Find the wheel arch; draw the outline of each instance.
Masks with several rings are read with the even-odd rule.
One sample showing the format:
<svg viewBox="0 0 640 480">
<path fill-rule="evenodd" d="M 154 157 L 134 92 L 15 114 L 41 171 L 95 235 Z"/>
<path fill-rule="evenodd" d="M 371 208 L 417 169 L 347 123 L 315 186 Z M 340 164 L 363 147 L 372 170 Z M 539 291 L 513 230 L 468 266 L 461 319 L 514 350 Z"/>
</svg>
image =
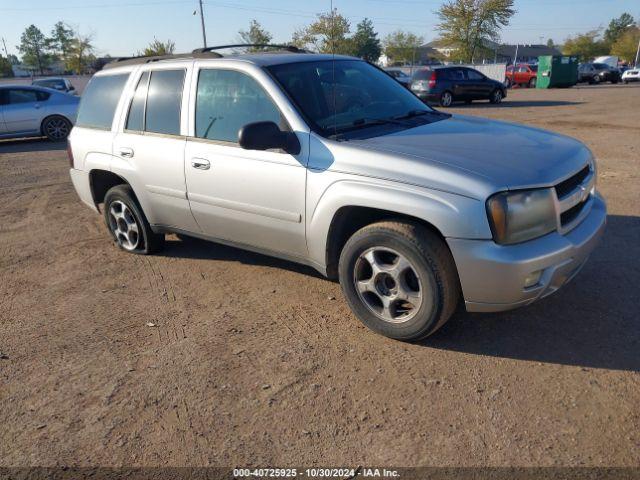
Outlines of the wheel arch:
<svg viewBox="0 0 640 480">
<path fill-rule="evenodd" d="M 96 207 L 99 211 L 99 204 L 103 203 L 107 191 L 117 185 L 127 185 L 132 188 L 133 195 L 137 197 L 130 183 L 123 177 L 108 170 L 100 169 L 92 169 L 89 173 L 89 178 L 90 188 L 93 200 Z"/>
<path fill-rule="evenodd" d="M 309 219 L 307 229 L 307 240 L 310 259 L 316 264 L 322 266 L 329 277 L 335 277 L 337 264 L 342 247 L 353 233 L 366 225 L 384 220 L 402 220 L 414 222 L 424 226 L 446 241 L 446 237 L 473 238 L 491 238 L 483 202 L 456 194 L 409 186 L 368 184 L 364 182 L 340 181 L 330 186 L 321 197 Z"/>
</svg>

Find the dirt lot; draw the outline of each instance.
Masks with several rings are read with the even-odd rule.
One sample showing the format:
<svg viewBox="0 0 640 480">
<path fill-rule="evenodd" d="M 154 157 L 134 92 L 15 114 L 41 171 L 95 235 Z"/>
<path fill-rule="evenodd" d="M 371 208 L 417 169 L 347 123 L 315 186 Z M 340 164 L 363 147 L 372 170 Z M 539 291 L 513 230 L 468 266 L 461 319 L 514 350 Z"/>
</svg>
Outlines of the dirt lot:
<svg viewBox="0 0 640 480">
<path fill-rule="evenodd" d="M 70 185 L 65 148 L 40 141 L 2 143 L 0 151 L 0 466 L 172 465 L 395 465 L 640 466 L 640 457 L 640 177 L 640 88 L 636 86 L 600 86 L 547 91 L 515 90 L 503 106 L 476 105 L 455 107 L 454 112 L 518 121 L 572 135 L 587 143 L 599 159 L 598 186 L 609 202 L 610 217 L 605 239 L 576 280 L 556 295 L 527 308 L 503 314 L 457 314 L 437 335 L 418 345 L 402 344 L 368 332 L 350 313 L 337 286 L 304 267 L 200 241 L 171 238 L 163 255 L 146 257 L 123 254 L 110 241 L 100 217 L 81 204 Z"/>
</svg>

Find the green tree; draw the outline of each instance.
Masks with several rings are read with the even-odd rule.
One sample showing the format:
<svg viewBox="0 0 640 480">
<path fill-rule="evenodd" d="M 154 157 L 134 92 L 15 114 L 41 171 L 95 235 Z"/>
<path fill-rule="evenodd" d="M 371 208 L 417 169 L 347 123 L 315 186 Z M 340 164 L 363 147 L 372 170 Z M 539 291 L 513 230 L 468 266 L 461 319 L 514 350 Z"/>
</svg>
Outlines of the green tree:
<svg viewBox="0 0 640 480">
<path fill-rule="evenodd" d="M 628 13 L 623 13 L 620 17 L 611 20 L 608 27 L 604 33 L 604 41 L 609 45 L 613 45 L 628 28 L 633 27 L 635 23 L 633 16 Z"/>
<path fill-rule="evenodd" d="M 155 38 L 144 50 L 139 56 L 157 56 L 170 55 L 174 54 L 175 50 L 175 42 L 168 39 L 166 42 L 161 41 Z"/>
<path fill-rule="evenodd" d="M 556 48 L 556 46 L 553 40 L 554 39 L 549 38 L 546 43 L 546 46 L 550 48 Z"/>
<path fill-rule="evenodd" d="M 48 50 L 66 63 L 74 40 L 75 34 L 74 30 L 59 20 L 54 26 L 51 32 L 51 36 L 45 40 L 46 45 Z"/>
<path fill-rule="evenodd" d="M 578 56 L 584 61 L 590 60 L 598 56 L 609 54 L 609 49 L 606 43 L 600 37 L 599 30 L 593 30 L 588 32 L 570 37 L 566 39 L 561 52 L 566 55 L 573 55 Z"/>
<path fill-rule="evenodd" d="M 640 41 L 640 27 L 633 27 L 626 30 L 611 47 L 611 54 L 615 55 L 628 62 L 635 62 L 637 53 L 638 45 Z"/>
<path fill-rule="evenodd" d="M 443 45 L 457 49 L 457 57 L 466 62 L 472 62 L 475 56 L 488 41 L 498 41 L 501 28 L 508 25 L 511 17 L 516 13 L 513 0 L 449 0 L 442 5 L 437 13 L 440 22 L 436 27 L 440 34 Z"/>
<path fill-rule="evenodd" d="M 86 73 L 91 65 L 95 62 L 94 49 L 92 43 L 92 37 L 89 35 L 85 35 L 77 34 L 73 40 L 68 55 L 66 67 L 77 74 L 81 74 Z"/>
<path fill-rule="evenodd" d="M 27 67 L 37 71 L 42 75 L 46 67 L 51 63 L 52 59 L 50 55 L 46 52 L 47 48 L 47 43 L 45 35 L 34 25 L 30 25 L 25 30 L 21 36 L 21 42 L 17 49 L 22 55 L 22 61 Z"/>
<path fill-rule="evenodd" d="M 391 63 L 413 63 L 417 56 L 417 50 L 424 42 L 423 37 L 414 34 L 410 32 L 405 32 L 401 30 L 398 30 L 386 36 L 383 41 L 384 52 Z"/>
<path fill-rule="evenodd" d="M 351 39 L 352 49 L 354 55 L 373 63 L 377 62 L 382 52 L 381 44 L 377 33 L 374 29 L 372 21 L 365 17 L 356 27 L 356 31 Z"/>
<path fill-rule="evenodd" d="M 350 31 L 350 22 L 335 9 L 332 12 L 317 14 L 317 20 L 310 25 L 294 32 L 292 42 L 296 46 L 322 53 L 353 54 L 353 48 L 351 40 L 348 36 Z"/>
<path fill-rule="evenodd" d="M 248 44 L 269 44 L 272 40 L 273 36 L 261 26 L 259 22 L 254 19 L 250 21 L 249 30 L 240 30 L 239 32 L 240 42 Z M 250 47 L 246 51 L 253 52 L 262 50 L 262 47 Z"/>
<path fill-rule="evenodd" d="M 14 76 L 13 72 L 12 65 L 9 59 L 2 56 L 0 56 L 0 77 L 12 77 Z"/>
</svg>

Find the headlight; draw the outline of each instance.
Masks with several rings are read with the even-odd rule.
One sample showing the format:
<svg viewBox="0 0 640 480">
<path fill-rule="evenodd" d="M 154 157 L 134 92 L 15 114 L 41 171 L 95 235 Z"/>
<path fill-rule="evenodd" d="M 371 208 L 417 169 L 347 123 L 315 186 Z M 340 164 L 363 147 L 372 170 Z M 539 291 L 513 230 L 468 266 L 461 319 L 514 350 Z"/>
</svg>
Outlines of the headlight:
<svg viewBox="0 0 640 480">
<path fill-rule="evenodd" d="M 554 202 L 554 193 L 552 189 L 537 189 L 507 192 L 502 192 L 494 195 L 487 200 L 486 207 L 493 236 L 497 244 L 515 244 L 539 237 L 556 230 L 557 226 L 556 212 Z"/>
</svg>

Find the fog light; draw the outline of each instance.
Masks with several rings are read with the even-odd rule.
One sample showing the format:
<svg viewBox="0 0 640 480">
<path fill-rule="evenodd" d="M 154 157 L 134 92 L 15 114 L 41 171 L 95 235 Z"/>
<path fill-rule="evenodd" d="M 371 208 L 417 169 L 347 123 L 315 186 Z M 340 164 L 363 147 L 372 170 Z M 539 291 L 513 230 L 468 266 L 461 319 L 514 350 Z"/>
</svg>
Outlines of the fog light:
<svg viewBox="0 0 640 480">
<path fill-rule="evenodd" d="M 524 283 L 524 287 L 527 288 L 534 286 L 538 284 L 543 270 L 539 270 L 531 273 L 526 277 Z"/>
</svg>

